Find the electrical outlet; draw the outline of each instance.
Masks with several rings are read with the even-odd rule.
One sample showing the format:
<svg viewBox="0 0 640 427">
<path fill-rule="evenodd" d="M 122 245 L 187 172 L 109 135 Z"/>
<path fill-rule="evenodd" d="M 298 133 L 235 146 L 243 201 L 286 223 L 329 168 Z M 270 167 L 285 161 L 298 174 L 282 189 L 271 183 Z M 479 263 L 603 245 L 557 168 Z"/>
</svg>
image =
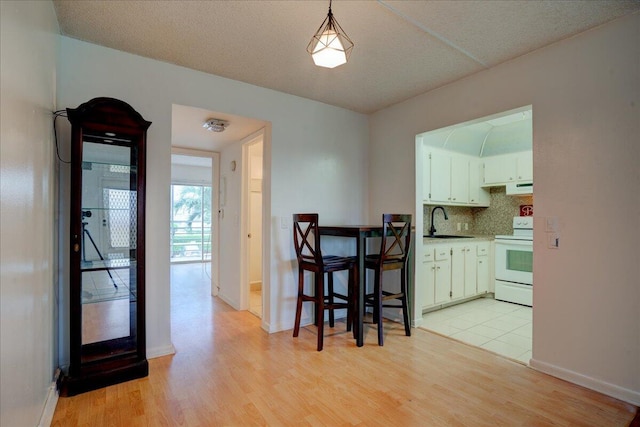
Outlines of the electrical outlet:
<svg viewBox="0 0 640 427">
<path fill-rule="evenodd" d="M 461 223 L 457 223 L 457 231 L 461 231 Z"/>
<path fill-rule="evenodd" d="M 549 233 L 548 235 L 547 233 L 548 241 L 548 248 L 551 249 L 558 249 L 559 247 L 559 234 L 555 233 Z"/>
<path fill-rule="evenodd" d="M 469 226 L 468 223 L 465 223 L 464 226 L 465 231 L 468 231 L 469 230 Z"/>
</svg>

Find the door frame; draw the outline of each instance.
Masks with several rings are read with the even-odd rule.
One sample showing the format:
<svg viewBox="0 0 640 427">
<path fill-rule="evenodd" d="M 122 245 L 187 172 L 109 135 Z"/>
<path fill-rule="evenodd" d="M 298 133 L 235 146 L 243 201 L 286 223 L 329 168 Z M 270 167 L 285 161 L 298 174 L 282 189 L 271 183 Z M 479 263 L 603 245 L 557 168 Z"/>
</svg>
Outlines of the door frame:
<svg viewBox="0 0 640 427">
<path fill-rule="evenodd" d="M 250 227 L 250 199 L 251 173 L 250 148 L 257 144 L 261 144 L 263 153 L 262 158 L 262 182 L 264 183 L 265 175 L 265 128 L 244 139 L 242 146 L 241 211 L 242 220 L 241 223 L 241 234 L 242 238 L 241 243 L 241 308 L 248 310 L 250 306 L 250 287 L 249 272 L 251 264 L 250 255 L 250 248 L 248 234 L 251 232 Z M 265 282 L 265 270 L 264 266 L 265 256 L 265 242 L 264 237 L 265 233 L 264 184 L 262 190 L 262 200 L 261 219 L 262 225 L 261 270 L 262 296 L 261 300 L 262 304 L 262 316 L 263 320 L 265 316 L 265 297 L 266 293 Z"/>
</svg>

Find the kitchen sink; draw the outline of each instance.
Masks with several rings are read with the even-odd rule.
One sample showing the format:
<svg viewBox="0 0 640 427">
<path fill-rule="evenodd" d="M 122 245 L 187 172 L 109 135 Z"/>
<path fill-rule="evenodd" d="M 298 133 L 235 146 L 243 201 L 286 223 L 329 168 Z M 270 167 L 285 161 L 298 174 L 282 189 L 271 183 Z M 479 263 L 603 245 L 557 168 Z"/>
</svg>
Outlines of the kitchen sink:
<svg viewBox="0 0 640 427">
<path fill-rule="evenodd" d="M 473 236 L 455 235 L 436 235 L 432 236 L 426 235 L 422 237 L 424 237 L 440 239 L 448 239 L 467 238 L 473 238 Z"/>
</svg>

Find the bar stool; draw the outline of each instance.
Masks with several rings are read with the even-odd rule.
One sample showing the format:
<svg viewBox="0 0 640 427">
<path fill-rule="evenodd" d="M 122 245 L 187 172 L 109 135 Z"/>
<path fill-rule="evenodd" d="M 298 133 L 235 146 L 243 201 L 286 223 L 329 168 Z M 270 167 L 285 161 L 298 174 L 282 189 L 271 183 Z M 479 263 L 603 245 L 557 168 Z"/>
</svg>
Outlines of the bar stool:
<svg viewBox="0 0 640 427">
<path fill-rule="evenodd" d="M 358 282 L 356 257 L 322 256 L 318 226 L 318 213 L 309 214 L 293 214 L 294 243 L 298 262 L 298 291 L 295 322 L 293 337 L 297 337 L 299 333 L 302 307 L 303 302 L 314 302 L 315 308 L 316 324 L 318 328 L 317 351 L 323 350 L 324 311 L 328 309 L 330 327 L 334 327 L 334 309 L 347 309 L 347 331 L 351 330 L 354 308 L 354 286 Z M 349 270 L 348 294 L 344 295 L 334 291 L 333 272 Z M 304 294 L 304 271 L 311 271 L 315 278 L 313 295 Z M 328 276 L 327 291 L 325 294 L 324 277 L 326 272 Z"/>
<path fill-rule="evenodd" d="M 410 251 L 411 229 L 411 222 L 412 216 L 408 214 L 383 214 L 383 230 L 380 250 L 378 254 L 365 255 L 365 268 L 374 270 L 375 279 L 373 292 L 365 294 L 365 307 L 373 307 L 373 320 L 378 326 L 378 344 L 383 347 L 383 307 L 401 308 L 403 312 L 403 317 L 406 337 L 411 335 L 407 298 L 407 263 Z M 383 271 L 400 270 L 400 290 L 392 292 L 384 289 L 383 284 Z M 399 300 L 400 304 L 396 303 L 390 304 L 390 300 Z"/>
</svg>

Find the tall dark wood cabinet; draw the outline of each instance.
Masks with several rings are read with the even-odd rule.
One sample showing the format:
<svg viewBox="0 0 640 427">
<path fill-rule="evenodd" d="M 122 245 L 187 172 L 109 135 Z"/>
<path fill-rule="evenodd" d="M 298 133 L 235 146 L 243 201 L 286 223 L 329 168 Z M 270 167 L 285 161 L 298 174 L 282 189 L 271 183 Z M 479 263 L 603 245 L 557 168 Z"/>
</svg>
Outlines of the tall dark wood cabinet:
<svg viewBox="0 0 640 427">
<path fill-rule="evenodd" d="M 113 98 L 95 98 L 74 109 L 66 109 L 72 128 L 70 227 L 70 365 L 60 378 L 59 386 L 61 395 L 68 396 L 149 375 L 145 341 L 145 180 L 146 132 L 151 123 L 147 121 L 127 103 Z"/>
</svg>

